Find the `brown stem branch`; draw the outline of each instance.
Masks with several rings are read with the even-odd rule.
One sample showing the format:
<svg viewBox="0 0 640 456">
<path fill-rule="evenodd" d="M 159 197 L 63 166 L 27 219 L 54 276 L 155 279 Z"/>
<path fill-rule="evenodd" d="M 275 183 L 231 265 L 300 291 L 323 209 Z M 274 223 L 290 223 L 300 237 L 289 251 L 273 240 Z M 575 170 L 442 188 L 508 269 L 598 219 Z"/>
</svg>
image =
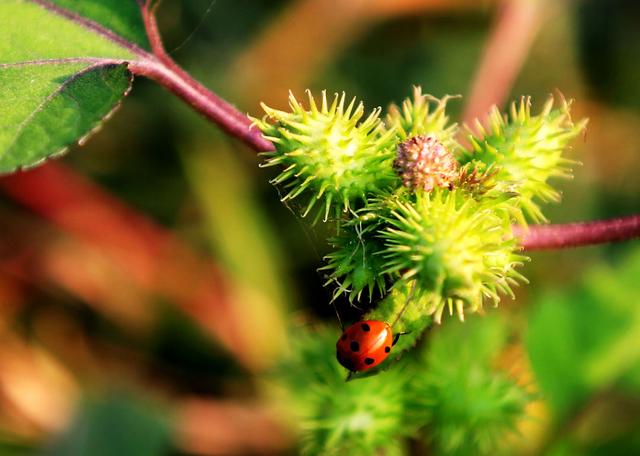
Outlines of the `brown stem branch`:
<svg viewBox="0 0 640 456">
<path fill-rule="evenodd" d="M 141 13 L 145 29 L 153 55 L 165 65 L 175 71 L 183 73 L 183 71 L 172 59 L 166 51 L 159 30 L 155 14 L 159 3 L 152 4 L 151 0 L 147 0 L 142 4 L 140 5 Z"/>
<path fill-rule="evenodd" d="M 250 119 L 231 105 L 207 89 L 182 70 L 178 71 L 159 60 L 146 59 L 129 63 L 129 69 L 136 75 L 148 77 L 166 88 L 208 119 L 219 125 L 225 132 L 241 140 L 250 147 L 258 151 L 269 151 L 274 149 L 273 144 L 264 138 L 258 128 L 253 127 Z"/>
<path fill-rule="evenodd" d="M 129 69 L 136 75 L 144 76 L 152 79 L 179 97 L 193 108 L 218 125 L 229 134 L 240 139 L 249 146 L 259 151 L 266 151 L 273 150 L 273 145 L 262 137 L 261 132 L 256 128 L 252 128 L 252 122 L 248 117 L 224 100 L 216 95 L 194 79 L 175 62 L 165 50 L 157 24 L 155 13 L 157 3 L 146 0 L 140 7 L 144 25 L 153 54 L 129 63 Z"/>
<path fill-rule="evenodd" d="M 640 215 L 633 215 L 614 219 L 566 224 L 531 226 L 527 229 L 519 227 L 514 227 L 514 234 L 521 239 L 520 243 L 525 250 L 545 250 L 574 247 L 628 240 L 640 237 Z"/>
</svg>

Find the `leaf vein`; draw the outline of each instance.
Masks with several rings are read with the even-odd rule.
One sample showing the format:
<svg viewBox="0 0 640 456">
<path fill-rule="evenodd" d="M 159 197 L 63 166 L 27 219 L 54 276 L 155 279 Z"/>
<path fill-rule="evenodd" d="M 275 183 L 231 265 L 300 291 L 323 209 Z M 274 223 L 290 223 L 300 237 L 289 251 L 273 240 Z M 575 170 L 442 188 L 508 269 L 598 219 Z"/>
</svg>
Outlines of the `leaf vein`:
<svg viewBox="0 0 640 456">
<path fill-rule="evenodd" d="M 71 21 L 85 28 L 102 36 L 117 45 L 127 50 L 140 57 L 148 57 L 149 55 L 145 50 L 112 31 L 93 21 L 58 6 L 47 0 L 28 0 L 55 14 Z"/>
<path fill-rule="evenodd" d="M 16 62 L 6 63 L 0 63 L 0 69 L 27 66 L 52 65 L 57 65 L 79 63 L 99 64 L 104 65 L 114 64 L 115 65 L 127 63 L 129 60 L 119 59 L 114 59 L 95 57 L 72 57 L 68 58 L 63 58 L 41 59 Z"/>
</svg>

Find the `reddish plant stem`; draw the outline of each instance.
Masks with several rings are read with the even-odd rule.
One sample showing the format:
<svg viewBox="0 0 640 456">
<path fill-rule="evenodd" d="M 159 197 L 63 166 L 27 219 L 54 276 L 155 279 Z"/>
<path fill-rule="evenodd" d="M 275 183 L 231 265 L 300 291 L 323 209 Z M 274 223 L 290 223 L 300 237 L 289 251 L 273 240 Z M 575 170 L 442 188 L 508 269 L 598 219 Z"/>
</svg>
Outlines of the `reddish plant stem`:
<svg viewBox="0 0 640 456">
<path fill-rule="evenodd" d="M 176 95 L 198 112 L 221 127 L 225 132 L 241 140 L 250 147 L 258 151 L 269 151 L 274 150 L 273 144 L 264 138 L 258 128 L 253 127 L 250 119 L 228 103 L 207 89 L 182 70 L 178 70 L 159 60 L 146 59 L 129 63 L 129 70 L 136 75 L 148 77 Z"/>
<path fill-rule="evenodd" d="M 172 234 L 145 217 L 139 214 L 73 171 L 55 162 L 0 178 L 0 189 L 15 200 L 81 242 L 99 251 L 140 289 L 169 299 L 218 338 L 242 363 L 248 366 L 255 366 L 255 359 L 251 358 L 251 350 L 243 336 L 242 326 L 244 322 L 238 314 L 227 278 L 218 267 L 195 253 Z"/>
<path fill-rule="evenodd" d="M 483 118 L 489 111 L 492 105 L 503 105 L 519 73 L 543 20 L 544 5 L 540 2 L 532 2 L 528 0 L 507 0 L 502 2 L 499 12 L 485 47 L 473 81 L 468 100 L 463 116 L 463 121 L 470 125 L 478 118 Z"/>
<path fill-rule="evenodd" d="M 147 0 L 141 7 L 141 13 L 145 29 L 153 54 L 161 61 L 168 66 L 174 68 L 179 68 L 169 56 L 165 50 L 157 24 L 155 13 L 158 3 L 154 8 L 149 0 Z"/>
<path fill-rule="evenodd" d="M 613 219 L 555 225 L 547 225 L 531 226 L 528 230 L 520 227 L 514 227 L 514 234 L 521 239 L 521 244 L 525 250 L 546 250 L 582 246 L 627 240 L 636 238 L 640 238 L 640 215 L 632 215 Z"/>
<path fill-rule="evenodd" d="M 274 149 L 273 144 L 265 139 L 257 128 L 253 128 L 251 120 L 243 113 L 205 87 L 193 78 L 176 63 L 165 50 L 157 24 L 155 13 L 158 3 L 153 4 L 150 0 L 146 0 L 141 6 L 141 12 L 146 32 L 153 54 L 129 64 L 129 68 L 134 74 L 150 78 L 169 90 L 207 118 L 217 124 L 226 132 L 240 139 L 250 147 L 259 151 L 269 151 Z"/>
</svg>

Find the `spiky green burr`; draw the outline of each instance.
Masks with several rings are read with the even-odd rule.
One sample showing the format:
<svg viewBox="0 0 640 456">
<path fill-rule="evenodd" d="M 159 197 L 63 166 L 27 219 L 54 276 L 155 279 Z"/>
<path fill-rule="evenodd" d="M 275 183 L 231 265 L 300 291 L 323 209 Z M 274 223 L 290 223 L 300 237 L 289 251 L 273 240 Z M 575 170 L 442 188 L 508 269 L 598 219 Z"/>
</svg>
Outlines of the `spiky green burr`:
<svg viewBox="0 0 640 456">
<path fill-rule="evenodd" d="M 385 119 L 387 126 L 395 130 L 399 143 L 409 138 L 421 135 L 432 135 L 449 150 L 453 152 L 459 147 L 455 140 L 458 128 L 455 123 L 451 124 L 446 113 L 447 102 L 454 97 L 446 96 L 441 99 L 428 95 L 422 94 L 420 86 L 413 86 L 413 98 L 406 98 L 400 107 L 394 104 L 389 107 L 389 111 Z"/>
<path fill-rule="evenodd" d="M 332 215 L 336 217 L 363 204 L 371 195 L 393 186 L 397 178 L 392 167 L 395 150 L 395 135 L 392 129 L 387 129 L 379 118 L 380 109 L 374 109 L 366 118 L 363 104 L 353 99 L 347 104 L 345 95 L 335 95 L 330 104 L 323 90 L 320 106 L 308 91 L 308 110 L 291 94 L 289 98 L 290 112 L 279 111 L 262 104 L 266 117 L 256 122 L 266 138 L 274 143 L 275 151 L 263 153 L 268 158 L 262 166 L 278 166 L 283 170 L 271 183 L 282 186 L 287 192 L 281 200 L 287 201 L 302 197 L 306 199 L 302 212 L 303 218 L 316 206 L 320 207 L 315 219 L 323 217 L 325 221 Z"/>
<path fill-rule="evenodd" d="M 380 233 L 385 242 L 385 274 L 400 273 L 400 279 L 406 283 L 415 281 L 417 297 L 426 292 L 431 298 L 431 305 L 425 312 L 439 322 L 445 309 L 457 312 L 460 318 L 464 317 L 465 309 L 474 312 L 480 309 L 485 299 L 497 303 L 500 299 L 500 294 L 512 294 L 511 286 L 519 280 L 525 280 L 515 269 L 525 258 L 517 253 L 517 243 L 510 234 L 510 219 L 508 215 L 508 200 L 489 198 L 479 201 L 472 198 L 464 191 L 437 188 L 430 192 L 417 191 L 413 200 L 397 197 L 388 199 L 389 211 L 386 228 Z"/>
<path fill-rule="evenodd" d="M 325 256 L 326 265 L 319 270 L 328 272 L 328 279 L 325 285 L 335 285 L 333 300 L 344 293 L 348 295 L 350 302 L 360 301 L 364 291 L 370 302 L 376 290 L 381 297 L 387 292 L 387 279 L 382 273 L 384 269 L 384 260 L 380 254 L 384 247 L 382 240 L 378 236 L 382 219 L 376 216 L 371 220 L 364 220 L 356 218 L 342 225 L 339 233 L 329 241 L 333 248 L 332 252 Z"/>
<path fill-rule="evenodd" d="M 551 185 L 551 177 L 569 176 L 571 162 L 562 155 L 568 144 L 584 128 L 585 120 L 574 125 L 569 115 L 570 104 L 561 99 L 558 107 L 551 98 L 538 115 L 532 115 L 529 98 L 512 105 L 510 116 L 504 117 L 494 109 L 485 128 L 479 124 L 465 146 L 456 142 L 457 127 L 446 116 L 448 97 L 438 100 L 415 88 L 413 95 L 399 106 L 391 106 L 383 124 L 378 108 L 365 117 L 363 105 L 352 100 L 347 104 L 345 94 L 328 99 L 324 91 L 319 105 L 310 93 L 307 108 L 290 95 L 290 112 L 278 111 L 263 105 L 266 117 L 256 121 L 266 138 L 273 142 L 276 151 L 265 153 L 267 166 L 279 166 L 282 170 L 272 182 L 285 190 L 283 201 L 302 200 L 301 214 L 305 216 L 315 209 L 315 220 L 332 216 L 339 220 L 339 230 L 331 240 L 334 250 L 326 256 L 327 285 L 335 285 L 334 298 L 343 293 L 353 302 L 374 296 L 376 289 L 382 296 L 380 318 L 391 319 L 404 304 L 401 294 L 408 295 L 413 283 L 415 289 L 403 319 L 412 318 L 421 329 L 432 318 L 439 322 L 445 310 L 464 316 L 464 311 L 477 311 L 485 301 L 497 303 L 501 295 L 512 294 L 511 288 L 516 282 L 525 280 L 515 269 L 523 260 L 511 231 L 512 223 L 526 224 L 525 214 L 537 221 L 545 219 L 537 204 L 558 199 L 559 194 Z"/>
<path fill-rule="evenodd" d="M 475 160 L 495 166 L 497 189 L 504 192 L 517 192 L 520 197 L 520 204 L 523 212 L 536 222 L 546 221 L 538 204 L 560 200 L 560 193 L 550 185 L 549 180 L 554 177 L 569 178 L 572 174 L 571 167 L 575 162 L 562 156 L 569 142 L 583 131 L 587 121 L 583 120 L 574 125 L 570 116 L 570 103 L 561 98 L 559 107 L 554 108 L 554 98 L 550 97 L 538 115 L 532 115 L 530 98 L 522 98 L 519 103 L 512 103 L 510 116 L 504 116 L 494 107 L 490 114 L 487 127 L 483 126 L 480 122 L 476 122 L 475 132 L 469 131 L 469 140 L 473 150 L 464 152 L 461 157 L 462 164 Z"/>
</svg>

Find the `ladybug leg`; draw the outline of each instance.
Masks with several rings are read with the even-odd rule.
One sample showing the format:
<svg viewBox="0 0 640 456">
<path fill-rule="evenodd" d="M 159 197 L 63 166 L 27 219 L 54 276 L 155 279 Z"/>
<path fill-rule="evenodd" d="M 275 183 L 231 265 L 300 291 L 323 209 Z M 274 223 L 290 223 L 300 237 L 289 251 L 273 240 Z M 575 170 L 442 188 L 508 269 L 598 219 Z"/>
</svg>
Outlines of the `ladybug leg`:
<svg viewBox="0 0 640 456">
<path fill-rule="evenodd" d="M 400 336 L 405 335 L 410 333 L 408 332 L 400 332 L 402 333 L 397 333 L 394 337 L 392 344 L 392 346 L 395 346 L 400 337 Z"/>
<path fill-rule="evenodd" d="M 349 372 L 345 380 L 345 382 L 349 382 L 354 376 L 355 372 L 353 371 L 349 371 Z"/>
</svg>

